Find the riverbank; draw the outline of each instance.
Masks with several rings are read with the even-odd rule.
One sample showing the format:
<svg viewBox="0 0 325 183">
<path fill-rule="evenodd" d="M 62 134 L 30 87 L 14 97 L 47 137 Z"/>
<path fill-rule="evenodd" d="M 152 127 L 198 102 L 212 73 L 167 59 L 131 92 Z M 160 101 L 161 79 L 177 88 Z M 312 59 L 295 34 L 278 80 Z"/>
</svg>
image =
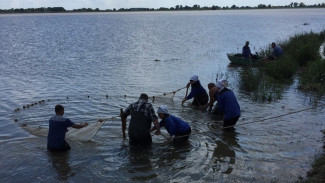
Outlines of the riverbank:
<svg viewBox="0 0 325 183">
<path fill-rule="evenodd" d="M 30 8 L 24 9 L 22 8 L 0 9 L 0 14 L 26 13 L 60 13 L 83 12 L 119 12 L 150 11 L 193 11 L 216 10 L 242 10 L 265 9 L 290 9 L 313 8 L 325 8 L 325 3 L 320 4 L 308 5 L 301 3 L 293 2 L 288 5 L 283 6 L 259 4 L 259 5 L 251 7 L 249 6 L 241 6 L 232 5 L 231 7 L 227 6 L 221 7 L 222 6 L 213 5 L 210 7 L 205 6 L 201 7 L 200 5 L 196 4 L 192 6 L 182 5 L 177 5 L 174 7 L 166 8 L 168 7 L 152 8 L 123 8 L 115 9 L 117 8 L 110 9 L 88 8 L 84 8 L 69 10 L 67 10 L 63 7 L 48 7 Z"/>
<path fill-rule="evenodd" d="M 319 52 L 321 46 L 325 40 L 325 31 L 318 33 L 312 32 L 294 35 L 287 40 L 277 43 L 284 51 L 283 55 L 278 59 L 269 63 L 265 66 L 265 70 L 263 71 L 266 76 L 260 80 L 267 79 L 265 78 L 269 77 L 279 82 L 287 82 L 293 79 L 294 76 L 298 76 L 299 81 L 298 88 L 299 89 L 306 92 L 314 92 L 317 96 L 322 97 L 325 93 L 325 61 L 322 59 L 320 51 Z M 265 49 L 267 50 L 263 50 L 258 54 L 264 57 L 268 57 L 272 52 L 272 48 Z"/>
<path fill-rule="evenodd" d="M 288 40 L 278 43 L 284 50 L 284 54 L 277 60 L 267 65 L 264 71 L 258 76 L 263 76 L 261 80 L 265 79 L 266 80 L 275 80 L 279 82 L 290 82 L 295 75 L 298 76 L 299 81 L 298 88 L 299 89 L 305 92 L 313 92 L 316 96 L 315 102 L 317 105 L 317 98 L 322 97 L 325 93 L 325 60 L 323 59 L 324 51 L 325 31 L 318 33 L 313 33 L 313 32 L 291 36 Z M 300 183 L 306 183 L 325 182 L 325 131 L 323 128 L 324 139 L 323 154 L 315 159 L 311 170 L 307 174 L 306 180 L 302 177 Z M 260 54 L 266 56 L 271 54 L 271 49 L 261 50 Z M 260 81 L 254 83 L 261 83 Z M 253 79 L 257 81 L 257 78 Z"/>
<path fill-rule="evenodd" d="M 313 162 L 312 169 L 308 172 L 307 173 L 307 177 L 306 179 L 301 181 L 300 183 L 321 183 L 325 182 L 325 130 L 323 130 L 324 138 L 323 155 L 315 159 L 314 164 Z"/>
</svg>

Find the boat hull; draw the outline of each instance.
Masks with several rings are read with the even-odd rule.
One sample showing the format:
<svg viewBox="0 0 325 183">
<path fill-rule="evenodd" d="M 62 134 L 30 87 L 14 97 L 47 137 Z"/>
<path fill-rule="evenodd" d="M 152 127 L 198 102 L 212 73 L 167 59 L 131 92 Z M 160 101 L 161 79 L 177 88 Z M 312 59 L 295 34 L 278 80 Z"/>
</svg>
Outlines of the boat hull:
<svg viewBox="0 0 325 183">
<path fill-rule="evenodd" d="M 262 58 L 254 59 L 244 58 L 242 55 L 242 54 L 227 53 L 227 56 L 231 63 L 231 64 L 236 65 L 259 65 L 263 63 L 263 59 Z"/>
</svg>

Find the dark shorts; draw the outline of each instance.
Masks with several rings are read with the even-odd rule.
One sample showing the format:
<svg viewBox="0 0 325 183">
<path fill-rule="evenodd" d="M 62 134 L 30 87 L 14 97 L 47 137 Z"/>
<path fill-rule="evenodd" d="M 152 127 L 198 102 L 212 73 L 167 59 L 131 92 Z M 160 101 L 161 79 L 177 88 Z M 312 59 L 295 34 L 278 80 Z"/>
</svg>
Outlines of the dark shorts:
<svg viewBox="0 0 325 183">
<path fill-rule="evenodd" d="M 62 152 L 67 151 L 71 149 L 69 144 L 65 141 L 65 145 L 63 147 L 59 148 L 54 148 L 47 146 L 47 149 L 52 152 Z"/>
<path fill-rule="evenodd" d="M 238 120 L 240 116 L 230 119 L 224 120 L 224 123 L 223 127 L 226 128 L 226 127 L 229 128 L 227 127 L 231 128 L 230 127 L 235 125 Z"/>
</svg>

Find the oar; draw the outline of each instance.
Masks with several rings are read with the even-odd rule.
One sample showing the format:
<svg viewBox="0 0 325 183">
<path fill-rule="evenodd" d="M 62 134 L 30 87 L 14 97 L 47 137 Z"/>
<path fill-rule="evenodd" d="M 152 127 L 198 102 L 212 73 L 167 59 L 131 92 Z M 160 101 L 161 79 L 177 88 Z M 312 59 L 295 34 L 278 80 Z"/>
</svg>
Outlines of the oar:
<svg viewBox="0 0 325 183">
<path fill-rule="evenodd" d="M 126 133 L 125 135 L 126 125 L 126 120 L 123 116 L 124 113 L 122 107 L 120 110 L 120 114 L 122 126 L 123 139 L 126 139 Z"/>
</svg>

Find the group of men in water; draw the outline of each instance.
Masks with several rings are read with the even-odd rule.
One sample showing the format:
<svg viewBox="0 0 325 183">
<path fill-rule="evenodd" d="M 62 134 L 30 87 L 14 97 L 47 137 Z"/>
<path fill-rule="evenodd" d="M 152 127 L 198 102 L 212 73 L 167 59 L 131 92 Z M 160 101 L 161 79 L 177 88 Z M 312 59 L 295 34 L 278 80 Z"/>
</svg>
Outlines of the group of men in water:
<svg viewBox="0 0 325 183">
<path fill-rule="evenodd" d="M 171 114 L 170 113 L 166 105 L 161 105 L 157 111 L 158 116 L 157 116 L 151 103 L 148 102 L 148 94 L 142 93 L 137 101 L 129 105 L 121 116 L 124 121 L 130 115 L 131 117 L 128 129 L 129 142 L 131 146 L 146 145 L 152 144 L 151 131 L 155 131 L 155 135 L 161 135 L 160 128 L 164 126 L 169 134 L 166 138 L 174 143 L 180 143 L 185 142 L 188 140 L 191 133 L 191 128 L 189 124 L 180 118 Z M 204 110 L 208 108 L 213 114 L 223 115 L 224 121 L 224 129 L 233 128 L 241 114 L 239 104 L 233 92 L 227 88 L 228 84 L 227 80 L 223 79 L 218 80 L 216 84 L 212 83 L 208 83 L 209 95 L 203 87 L 200 82 L 197 75 L 193 75 L 190 79 L 186 86 L 187 90 L 191 85 L 191 91 L 182 101 L 182 106 L 184 102 L 193 98 L 192 105 Z M 67 118 L 63 117 L 64 111 L 64 107 L 58 104 L 55 108 L 55 114 L 49 121 L 48 141 L 47 146 L 49 151 L 65 151 L 70 149 L 69 145 L 65 140 L 65 136 L 68 127 L 78 128 L 82 128 L 88 125 L 88 123 L 76 124 L 71 121 Z M 217 105 L 213 108 L 214 101 L 217 101 Z M 162 120 L 158 122 L 158 117 Z"/>
</svg>

